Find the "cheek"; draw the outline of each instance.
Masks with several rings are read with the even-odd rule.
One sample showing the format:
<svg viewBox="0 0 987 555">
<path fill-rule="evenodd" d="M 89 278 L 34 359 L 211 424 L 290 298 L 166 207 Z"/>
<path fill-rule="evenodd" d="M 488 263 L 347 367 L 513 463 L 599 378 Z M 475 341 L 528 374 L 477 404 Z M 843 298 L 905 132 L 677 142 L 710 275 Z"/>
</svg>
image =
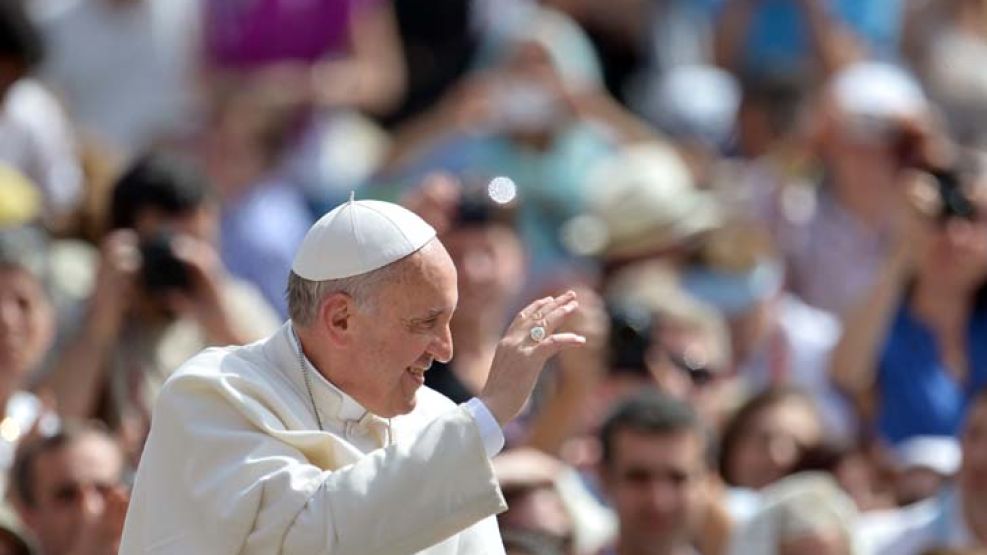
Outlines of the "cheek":
<svg viewBox="0 0 987 555">
<path fill-rule="evenodd" d="M 629 515 L 635 513 L 648 504 L 648 498 L 646 492 L 646 488 L 630 483 L 623 483 L 618 485 L 614 496 L 616 507 L 619 513 Z"/>
<path fill-rule="evenodd" d="M 46 348 L 53 336 L 54 330 L 54 323 L 49 310 L 45 309 L 39 309 L 27 315 L 27 330 L 29 334 L 29 340 L 33 346 L 38 346 Z"/>
<path fill-rule="evenodd" d="M 402 333 L 389 336 L 378 343 L 378 348 L 374 350 L 376 356 L 393 370 L 401 370 L 419 361 L 427 350 L 430 340 L 429 336 L 410 333 Z"/>
<path fill-rule="evenodd" d="M 730 470 L 734 478 L 743 480 L 746 477 L 750 477 L 753 473 L 760 472 L 769 462 L 766 454 L 762 448 L 756 445 L 750 440 L 742 440 L 734 449 L 733 456 L 731 457 Z"/>
</svg>

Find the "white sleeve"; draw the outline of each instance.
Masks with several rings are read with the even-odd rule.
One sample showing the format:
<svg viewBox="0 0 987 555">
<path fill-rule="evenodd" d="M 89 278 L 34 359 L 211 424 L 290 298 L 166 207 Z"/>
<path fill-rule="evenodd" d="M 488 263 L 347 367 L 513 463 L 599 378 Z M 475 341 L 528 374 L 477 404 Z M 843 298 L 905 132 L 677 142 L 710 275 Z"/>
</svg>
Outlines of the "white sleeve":
<svg viewBox="0 0 987 555">
<path fill-rule="evenodd" d="M 463 406 L 471 415 L 476 424 L 483 442 L 484 448 L 488 457 L 492 458 L 498 454 L 503 448 L 505 443 L 503 432 L 499 424 L 486 405 L 479 399 L 474 397 L 468 400 Z"/>
</svg>

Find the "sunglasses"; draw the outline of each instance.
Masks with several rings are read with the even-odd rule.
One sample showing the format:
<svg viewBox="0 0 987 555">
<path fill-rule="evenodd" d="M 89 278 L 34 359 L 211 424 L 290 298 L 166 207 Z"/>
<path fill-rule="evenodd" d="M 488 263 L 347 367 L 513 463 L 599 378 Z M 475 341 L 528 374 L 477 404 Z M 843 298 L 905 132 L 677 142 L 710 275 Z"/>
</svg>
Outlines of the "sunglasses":
<svg viewBox="0 0 987 555">
<path fill-rule="evenodd" d="M 701 387 L 708 385 L 715 379 L 718 374 L 716 370 L 709 367 L 705 360 L 701 360 L 682 354 L 665 351 L 665 355 L 673 365 L 681 371 L 685 372 L 694 386 Z"/>
</svg>

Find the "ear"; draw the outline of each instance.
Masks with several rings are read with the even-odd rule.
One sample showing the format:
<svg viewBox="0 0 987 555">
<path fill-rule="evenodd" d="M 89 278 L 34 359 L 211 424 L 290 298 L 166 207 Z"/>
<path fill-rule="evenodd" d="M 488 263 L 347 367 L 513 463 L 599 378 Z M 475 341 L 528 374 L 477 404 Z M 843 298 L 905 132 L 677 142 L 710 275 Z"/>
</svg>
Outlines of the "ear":
<svg viewBox="0 0 987 555">
<path fill-rule="evenodd" d="M 354 321 L 356 306 L 354 300 L 349 295 L 340 292 L 331 294 L 324 299 L 320 307 L 319 316 L 320 324 L 331 344 L 335 346 L 343 346 L 348 344 L 352 341 Z"/>
</svg>

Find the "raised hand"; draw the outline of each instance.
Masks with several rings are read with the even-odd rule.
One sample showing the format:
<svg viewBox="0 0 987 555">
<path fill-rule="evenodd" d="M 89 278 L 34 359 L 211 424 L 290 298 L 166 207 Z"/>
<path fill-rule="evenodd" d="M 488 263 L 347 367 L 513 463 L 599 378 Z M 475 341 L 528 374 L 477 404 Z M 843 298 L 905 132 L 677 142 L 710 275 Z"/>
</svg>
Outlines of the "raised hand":
<svg viewBox="0 0 987 555">
<path fill-rule="evenodd" d="M 579 306 L 575 292 L 570 291 L 560 296 L 540 299 L 527 306 L 513 320 L 498 345 L 487 381 L 480 398 L 498 421 L 502 425 L 516 417 L 531 394 L 538 377 L 546 362 L 554 355 L 565 349 L 582 345 L 587 341 L 584 336 L 570 332 L 555 333 L 561 325 Z"/>
</svg>

